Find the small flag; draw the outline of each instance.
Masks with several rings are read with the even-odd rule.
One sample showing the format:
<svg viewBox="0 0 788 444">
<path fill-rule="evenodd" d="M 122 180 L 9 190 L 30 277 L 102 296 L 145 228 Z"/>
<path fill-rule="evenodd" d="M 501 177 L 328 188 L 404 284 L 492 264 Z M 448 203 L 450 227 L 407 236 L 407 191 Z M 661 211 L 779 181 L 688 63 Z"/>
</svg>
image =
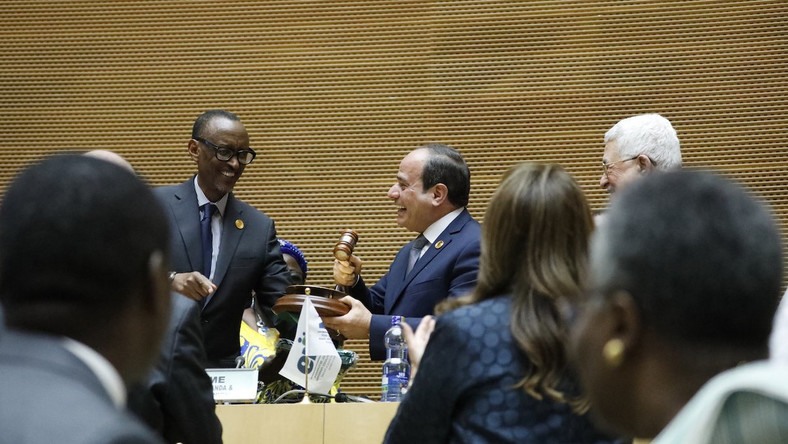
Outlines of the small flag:
<svg viewBox="0 0 788 444">
<path fill-rule="evenodd" d="M 279 374 L 305 388 L 310 393 L 316 393 L 328 395 L 341 368 L 341 359 L 332 341 L 310 299 L 306 298 L 302 307 L 299 319 L 295 338 L 287 359 Z"/>
</svg>

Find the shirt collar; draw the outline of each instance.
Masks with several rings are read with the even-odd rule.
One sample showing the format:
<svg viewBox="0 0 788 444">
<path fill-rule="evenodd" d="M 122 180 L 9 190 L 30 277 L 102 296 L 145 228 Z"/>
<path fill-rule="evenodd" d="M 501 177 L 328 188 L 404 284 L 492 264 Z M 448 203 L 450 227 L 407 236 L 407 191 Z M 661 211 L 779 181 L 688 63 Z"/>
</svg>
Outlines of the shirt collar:
<svg viewBox="0 0 788 444">
<path fill-rule="evenodd" d="M 96 376 L 116 407 L 120 409 L 125 408 L 127 394 L 125 386 L 120 376 L 115 368 L 101 355 L 89 347 L 82 343 L 67 337 L 63 337 L 63 346 L 87 366 Z"/>
<path fill-rule="evenodd" d="M 460 215 L 465 208 L 464 207 L 460 207 L 445 215 L 432 224 L 422 233 L 429 242 L 431 244 L 433 244 L 444 230 Z"/>
<path fill-rule="evenodd" d="M 209 203 L 213 203 L 217 207 L 220 216 L 224 217 L 225 209 L 227 204 L 228 198 L 229 193 L 224 195 L 223 197 L 216 202 L 211 202 L 205 195 L 199 186 L 197 180 L 197 175 L 194 178 L 194 183 L 195 191 L 197 195 L 198 203 L 198 207 L 202 207 L 202 205 Z"/>
</svg>

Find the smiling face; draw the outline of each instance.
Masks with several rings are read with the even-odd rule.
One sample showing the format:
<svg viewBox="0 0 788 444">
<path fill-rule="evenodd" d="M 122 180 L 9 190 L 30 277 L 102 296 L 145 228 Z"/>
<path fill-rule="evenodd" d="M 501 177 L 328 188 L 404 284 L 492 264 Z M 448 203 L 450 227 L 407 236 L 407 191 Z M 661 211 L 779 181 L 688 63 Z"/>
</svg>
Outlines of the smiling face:
<svg viewBox="0 0 788 444">
<path fill-rule="evenodd" d="M 388 190 L 388 196 L 397 206 L 397 224 L 410 230 L 421 233 L 438 218 L 435 213 L 435 204 L 431 190 L 423 190 L 422 172 L 429 153 L 426 149 L 417 149 L 408 154 L 401 162 L 397 177 L 397 182 Z"/>
<path fill-rule="evenodd" d="M 226 194 L 232 191 L 235 184 L 242 174 L 245 166 L 238 162 L 237 156 L 233 155 L 227 163 L 216 158 L 216 150 L 201 142 L 191 139 L 189 143 L 189 151 L 192 158 L 198 165 L 198 184 L 210 201 L 216 202 Z M 236 151 L 249 148 L 249 136 L 244 126 L 240 121 L 236 121 L 223 117 L 214 117 L 199 136 L 220 147 L 226 147 Z"/>
</svg>

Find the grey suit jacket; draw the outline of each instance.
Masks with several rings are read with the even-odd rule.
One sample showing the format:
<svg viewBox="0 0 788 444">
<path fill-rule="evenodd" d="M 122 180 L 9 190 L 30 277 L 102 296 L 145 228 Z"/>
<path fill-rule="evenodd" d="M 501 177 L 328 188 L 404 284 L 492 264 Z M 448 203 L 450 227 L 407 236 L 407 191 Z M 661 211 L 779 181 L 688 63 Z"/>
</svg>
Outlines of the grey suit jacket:
<svg viewBox="0 0 788 444">
<path fill-rule="evenodd" d="M 147 381 L 129 392 L 128 408 L 140 417 L 152 428 L 160 433 L 168 443 L 201 444 L 213 444 L 222 442 L 222 427 L 215 413 L 215 405 L 211 381 L 205 371 L 206 359 L 199 322 L 199 306 L 197 302 L 177 293 L 172 293 L 172 312 L 167 331 L 164 338 L 159 359 Z"/>
<path fill-rule="evenodd" d="M 106 391 L 89 368 L 62 345 L 62 338 L 26 333 L 5 329 L 0 336 L 0 416 L 0 441 L 17 444 L 57 443 L 62 444 L 120 443 L 161 443 L 160 439 L 127 412 L 115 407 Z"/>
<path fill-rule="evenodd" d="M 240 354 L 239 331 L 243 310 L 250 306 L 252 290 L 256 293 L 258 307 L 271 314 L 270 309 L 289 285 L 289 275 L 277 241 L 274 222 L 260 211 L 237 199 L 230 193 L 223 219 L 223 233 L 213 281 L 217 288 L 211 299 L 202 309 L 201 322 L 209 367 L 222 366 L 234 366 L 233 359 Z M 198 204 L 193 177 L 182 184 L 156 188 L 154 192 L 166 208 L 171 221 L 172 241 L 171 249 L 173 270 L 177 272 L 189 272 L 201 269 L 202 255 Z M 283 323 L 274 324 L 283 330 Z"/>
</svg>

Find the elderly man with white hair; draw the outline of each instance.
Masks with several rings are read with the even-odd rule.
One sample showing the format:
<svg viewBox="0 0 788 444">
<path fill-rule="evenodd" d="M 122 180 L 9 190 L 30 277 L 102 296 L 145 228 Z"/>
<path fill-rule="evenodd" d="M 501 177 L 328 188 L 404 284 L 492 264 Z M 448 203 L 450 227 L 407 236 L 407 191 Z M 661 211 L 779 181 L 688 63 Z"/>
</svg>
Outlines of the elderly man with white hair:
<svg viewBox="0 0 788 444">
<path fill-rule="evenodd" d="M 669 120 L 658 114 L 653 113 L 633 116 L 620 121 L 609 130 L 604 137 L 605 147 L 602 161 L 603 167 L 603 173 L 600 180 L 600 186 L 611 194 L 642 176 L 656 170 L 667 170 L 680 168 L 682 163 L 680 144 L 675 130 Z"/>
</svg>

